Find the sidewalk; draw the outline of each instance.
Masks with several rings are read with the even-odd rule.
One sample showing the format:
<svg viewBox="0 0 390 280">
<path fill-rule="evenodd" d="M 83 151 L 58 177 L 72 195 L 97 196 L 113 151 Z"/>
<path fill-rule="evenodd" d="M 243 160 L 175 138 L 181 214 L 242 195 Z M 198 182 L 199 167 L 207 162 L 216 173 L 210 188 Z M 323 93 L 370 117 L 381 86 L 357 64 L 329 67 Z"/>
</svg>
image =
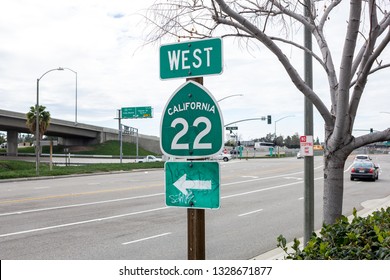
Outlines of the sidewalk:
<svg viewBox="0 0 390 280">
<path fill-rule="evenodd" d="M 363 208 L 363 209 L 357 212 L 357 215 L 361 217 L 365 217 L 369 215 L 374 212 L 383 208 L 385 209 L 389 207 L 390 207 L 390 196 L 387 197 L 382 199 L 380 199 L 370 200 L 366 201 L 361 204 Z M 285 252 L 280 248 L 276 248 L 272 250 L 255 257 L 251 259 L 253 260 L 284 260 Z M 286 245 L 287 248 L 292 248 L 290 247 L 294 244 L 291 242 Z M 303 237 L 299 238 L 300 244 L 303 244 Z M 352 215 L 347 218 L 352 221 L 353 217 L 353 216 Z M 319 231 L 318 229 L 317 232 Z"/>
</svg>

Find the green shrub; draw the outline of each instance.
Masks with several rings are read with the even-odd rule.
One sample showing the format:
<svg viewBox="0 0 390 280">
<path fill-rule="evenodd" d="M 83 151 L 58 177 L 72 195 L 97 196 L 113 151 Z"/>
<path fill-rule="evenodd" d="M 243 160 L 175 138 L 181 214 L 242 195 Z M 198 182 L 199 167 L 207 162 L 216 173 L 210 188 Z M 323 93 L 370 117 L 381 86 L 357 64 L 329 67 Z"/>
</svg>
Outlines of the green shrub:
<svg viewBox="0 0 390 280">
<path fill-rule="evenodd" d="M 344 215 L 334 225 L 324 225 L 319 234 L 313 233 L 305 248 L 301 249 L 299 240 L 295 239 L 291 248 L 292 252 L 287 252 L 286 239 L 281 235 L 277 238 L 278 244 L 277 246 L 283 249 L 286 254 L 285 259 L 302 260 L 390 260 L 390 206 L 389 208 L 374 212 L 366 218 L 358 217 L 355 208 L 353 212 L 354 219 L 350 222 Z"/>
</svg>

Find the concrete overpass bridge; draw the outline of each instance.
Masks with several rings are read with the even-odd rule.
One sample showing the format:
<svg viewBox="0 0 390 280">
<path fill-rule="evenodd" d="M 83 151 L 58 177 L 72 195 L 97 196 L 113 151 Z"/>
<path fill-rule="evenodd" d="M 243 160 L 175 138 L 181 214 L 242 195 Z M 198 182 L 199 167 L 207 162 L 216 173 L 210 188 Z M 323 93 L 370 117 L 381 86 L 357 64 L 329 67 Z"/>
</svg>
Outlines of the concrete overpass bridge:
<svg viewBox="0 0 390 280">
<path fill-rule="evenodd" d="M 102 143 L 109 140 L 118 140 L 119 130 L 79 123 L 52 118 L 48 130 L 44 135 L 58 137 L 58 143 L 65 146 L 88 145 Z M 11 111 L 8 111 L 0 109 L 0 131 L 7 131 L 7 155 L 17 155 L 18 139 L 18 133 L 31 133 L 27 127 L 26 124 L 27 119 L 25 114 Z M 139 146 L 156 153 L 161 153 L 159 146 L 159 139 L 158 137 L 139 134 Z M 133 138 L 128 135 L 123 135 L 123 141 L 130 142 Z"/>
</svg>

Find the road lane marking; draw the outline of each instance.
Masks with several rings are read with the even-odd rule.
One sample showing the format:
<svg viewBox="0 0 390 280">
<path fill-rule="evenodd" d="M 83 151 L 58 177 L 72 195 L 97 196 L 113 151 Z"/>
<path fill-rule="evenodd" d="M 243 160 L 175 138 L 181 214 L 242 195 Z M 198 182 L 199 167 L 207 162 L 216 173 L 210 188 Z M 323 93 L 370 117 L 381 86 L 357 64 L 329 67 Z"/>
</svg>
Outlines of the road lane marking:
<svg viewBox="0 0 390 280">
<path fill-rule="evenodd" d="M 88 203 L 84 203 L 69 205 L 53 207 L 37 209 L 28 210 L 20 211 L 5 213 L 0 213 L 0 216 L 6 216 L 22 214 L 45 211 L 62 209 L 78 207 L 94 205 L 101 204 L 116 202 L 129 200 L 147 198 L 151 197 L 164 195 L 166 193 L 157 193 L 155 194 L 154 194 L 139 196 L 123 198 L 109 200 L 93 202 Z"/>
<path fill-rule="evenodd" d="M 258 209 L 260 210 L 257 210 L 241 214 L 237 215 L 240 217 L 256 213 L 263 211 L 263 209 Z"/>
<path fill-rule="evenodd" d="M 220 184 L 223 186 L 226 186 L 238 184 L 252 182 L 264 180 L 273 179 L 284 178 L 282 177 L 293 175 L 301 174 L 304 172 L 300 171 L 298 172 L 287 174 L 279 175 L 266 177 L 258 178 L 236 182 Z"/>
<path fill-rule="evenodd" d="M 40 228 L 22 231 L 11 233 L 1 234 L 0 237 L 5 237 L 17 235 L 42 231 L 84 224 L 103 221 L 113 219 L 140 214 L 157 211 L 168 209 L 171 209 L 171 207 L 162 207 L 158 208 L 135 212 L 113 216 L 100 218 L 58 225 Z M 20 211 L 11 213 L 0 214 L 0 216 L 20 214 L 32 212 L 43 211 L 65 208 L 76 207 L 105 203 L 141 198 L 148 197 L 164 195 L 166 193 L 158 193 L 144 196 L 142 196 L 125 198 L 110 200 L 88 203 L 48 208 L 37 209 L 33 210 Z M 281 188 L 302 183 L 303 182 L 294 182 L 292 183 L 286 184 L 252 191 L 230 195 L 222 197 L 220 198 L 222 199 L 240 196 L 246 195 L 259 192 Z M 266 178 L 260 178 L 238 182 L 223 184 L 221 185 L 232 185 L 255 181 L 263 180 Z M 318 177 L 320 178 L 315 178 L 316 181 L 324 178 L 322 177 Z M 275 176 L 271 178 L 278 178 Z"/>
<path fill-rule="evenodd" d="M 37 209 L 18 211 L 5 213 L 0 213 L 0 217 L 2 216 L 6 216 L 23 214 L 37 212 L 63 209 L 70 208 L 87 206 L 108 203 L 117 202 L 136 199 L 148 198 L 149 197 L 165 195 L 165 193 L 156 193 L 148 195 L 141 196 L 131 197 L 116 199 L 101 201 L 86 203 L 67 205 L 63 206 L 43 208 Z M 221 197 L 221 199 L 239 196 L 258 192 L 263 191 L 275 189 L 291 185 L 302 183 L 302 181 L 297 182 L 285 185 L 272 187 L 260 190 L 258 190 Z M 259 178 L 241 181 L 230 183 L 221 184 L 221 186 L 233 185 L 262 180 L 273 178 L 278 178 L 281 176 L 272 176 L 274 177 Z M 130 188 L 125 189 L 120 189 L 103 191 L 80 193 L 76 195 L 106 192 L 111 192 L 121 190 L 126 190 Z M 47 197 L 42 197 L 39 199 L 53 198 L 53 196 L 49 196 Z M 30 199 L 23 199 L 23 201 L 28 200 L 35 200 L 39 198 L 32 198 Z M 68 195 L 63 195 L 61 196 L 56 196 L 56 198 L 70 196 Z M 318 177 L 320 178 L 315 178 L 315 180 L 322 179 L 322 177 Z M 11 201 L 6 201 L 2 203 L 11 202 Z M 22 201 L 21 199 L 16 202 Z M 75 196 L 76 194 L 72 194 Z"/>
<path fill-rule="evenodd" d="M 136 215 L 148 213 L 157 211 L 169 209 L 168 207 L 159 207 L 161 208 L 157 208 L 146 210 L 134 212 L 118 215 L 100 218 L 93 219 L 70 223 L 65 224 L 61 224 L 52 226 L 39 228 L 28 230 L 10 233 L 2 234 L 1 233 L 0 238 L 4 237 L 8 237 L 18 235 L 29 233 L 31 233 L 55 229 L 62 228 L 79 225 L 103 221 L 115 219 Z"/>
<path fill-rule="evenodd" d="M 303 180 L 303 178 L 299 177 L 282 177 L 285 179 L 290 179 L 299 180 Z"/>
<path fill-rule="evenodd" d="M 44 186 L 42 187 L 34 187 L 35 190 L 45 189 L 49 189 L 51 187 L 49 186 Z"/>
<path fill-rule="evenodd" d="M 276 186 L 266 188 L 262 189 L 240 193 L 229 195 L 221 197 L 221 199 L 223 199 L 235 197 L 251 194 L 264 191 L 276 189 L 285 187 L 298 184 L 302 184 L 304 182 L 296 182 L 292 183 Z"/>
<path fill-rule="evenodd" d="M 221 197 L 221 199 L 230 198 L 240 196 L 247 195 L 259 192 L 271 190 L 275 189 L 282 188 L 290 186 L 299 184 L 303 184 L 303 181 L 299 181 L 291 183 L 275 186 L 262 189 L 259 189 L 251 191 L 240 193 L 224 196 Z M 248 182 L 257 181 L 257 180 L 253 179 L 255 180 L 250 180 L 238 182 L 235 182 L 234 184 L 240 184 Z M 324 178 L 322 177 L 318 177 L 313 180 L 320 180 Z M 232 182 L 231 184 L 230 182 L 229 185 L 233 184 Z M 258 180 L 260 180 L 259 178 Z"/>
<path fill-rule="evenodd" d="M 135 240 L 128 242 L 122 243 L 122 245 L 126 245 L 135 243 L 144 241 L 160 237 L 172 234 L 172 232 L 169 232 L 161 234 L 148 237 L 136 240 Z"/>
<path fill-rule="evenodd" d="M 0 204 L 18 203 L 23 202 L 39 200 L 43 200 L 60 198 L 71 197 L 75 197 L 79 196 L 86 195 L 98 194 L 115 192 L 133 190 L 143 188 L 145 188 L 145 186 L 139 186 L 137 187 L 129 187 L 125 188 L 111 189 L 95 191 L 85 192 L 65 194 L 56 195 L 39 197 L 32 197 L 14 200 L 6 200 L 0 201 Z M 159 185 L 153 185 L 147 187 L 150 187 L 159 186 L 162 184 L 157 184 Z"/>
</svg>

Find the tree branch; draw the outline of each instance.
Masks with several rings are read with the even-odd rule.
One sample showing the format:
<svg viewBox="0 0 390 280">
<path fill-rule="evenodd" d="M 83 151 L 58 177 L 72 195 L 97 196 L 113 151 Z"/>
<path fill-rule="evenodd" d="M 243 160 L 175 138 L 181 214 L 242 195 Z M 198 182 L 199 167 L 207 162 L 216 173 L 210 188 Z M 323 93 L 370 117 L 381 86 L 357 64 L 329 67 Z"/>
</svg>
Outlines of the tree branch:
<svg viewBox="0 0 390 280">
<path fill-rule="evenodd" d="M 381 69 L 388 67 L 389 65 L 380 66 L 373 70 L 371 70 L 372 65 L 383 51 L 390 41 L 390 27 L 389 31 L 375 50 L 367 60 L 366 64 L 365 64 L 363 69 L 359 75 L 359 76 L 354 84 L 355 84 L 351 100 L 349 109 L 349 113 L 353 119 L 355 118 L 360 100 L 366 84 L 368 75 L 372 72 L 373 73 Z"/>
<path fill-rule="evenodd" d="M 248 33 L 253 35 L 253 37 L 257 39 L 265 45 L 270 51 L 276 55 L 284 67 L 287 73 L 290 77 L 295 86 L 314 104 L 326 123 L 328 122 L 331 123 L 333 122 L 331 115 L 325 105 L 322 101 L 315 93 L 311 88 L 307 86 L 298 73 L 278 46 L 274 43 L 270 37 L 269 37 L 250 22 L 229 7 L 224 0 L 215 0 L 219 5 L 224 12 L 230 16 L 240 24 L 248 30 Z"/>
<path fill-rule="evenodd" d="M 377 142 L 385 141 L 389 141 L 390 139 L 390 128 L 388 128 L 383 131 L 376 132 L 357 137 L 351 142 L 351 146 L 352 150 L 363 146 L 369 144 Z"/>
<path fill-rule="evenodd" d="M 371 70 L 368 74 L 369 75 L 370 75 L 376 72 L 385 68 L 386 68 L 390 67 L 390 64 L 383 64 L 385 65 L 380 65 L 377 67 Z M 355 80 L 351 82 L 351 89 L 357 82 L 356 78 Z"/>
<path fill-rule="evenodd" d="M 330 12 L 337 6 L 341 3 L 342 0 L 334 0 L 336 1 L 332 1 L 330 5 L 326 8 L 324 14 L 323 14 L 321 19 L 318 25 L 318 28 L 322 31 L 326 21 L 328 20 Z"/>
<path fill-rule="evenodd" d="M 356 56 L 352 65 L 352 69 L 351 71 L 353 76 L 355 74 L 358 68 L 361 63 L 362 59 L 367 47 L 368 41 L 367 43 L 367 38 L 366 41 L 361 48 L 357 56 Z M 390 13 L 387 13 L 384 18 L 383 18 L 379 24 L 379 32 L 378 36 L 381 36 L 385 30 L 389 27 L 390 23 Z"/>
<path fill-rule="evenodd" d="M 362 5 L 361 0 L 350 0 L 350 11 L 345 41 L 342 55 L 340 76 L 339 81 L 339 90 L 336 113 L 337 116 L 333 136 L 335 146 L 339 146 L 343 141 L 344 137 L 348 132 L 349 127 L 348 124 L 352 122 L 347 116 L 349 101 L 349 87 L 351 79 L 351 69 L 354 52 L 356 46 L 356 42 L 359 30 L 361 13 Z"/>
<path fill-rule="evenodd" d="M 292 41 L 291 41 L 277 37 L 270 36 L 269 38 L 272 40 L 276 41 L 280 41 L 284 43 L 292 45 L 310 54 L 321 64 L 324 69 L 327 74 L 328 72 L 327 65 L 322 61 L 320 57 L 315 54 L 312 50 L 310 50 L 307 48 Z"/>
</svg>

